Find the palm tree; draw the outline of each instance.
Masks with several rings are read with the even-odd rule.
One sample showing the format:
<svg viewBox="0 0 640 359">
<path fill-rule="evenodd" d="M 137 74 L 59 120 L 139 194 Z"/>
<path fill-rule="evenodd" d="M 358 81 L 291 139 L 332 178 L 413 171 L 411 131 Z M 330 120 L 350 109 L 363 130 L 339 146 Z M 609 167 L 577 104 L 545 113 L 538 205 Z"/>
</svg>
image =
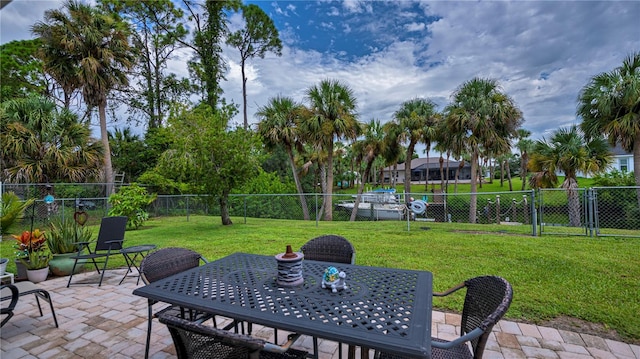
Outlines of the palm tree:
<svg viewBox="0 0 640 359">
<path fill-rule="evenodd" d="M 404 190 L 405 192 L 405 201 L 408 201 L 411 191 L 411 162 L 416 144 L 420 141 L 424 139 L 425 128 L 429 127 L 431 132 L 432 126 L 427 125 L 436 122 L 437 113 L 436 109 L 436 105 L 433 101 L 422 98 L 417 98 L 404 102 L 401 106 L 394 114 L 395 120 L 401 132 L 399 133 L 398 142 L 404 143 L 408 143 L 406 154 Z M 426 137 L 430 139 L 433 138 L 432 134 Z"/>
<path fill-rule="evenodd" d="M 429 164 L 430 151 L 432 143 L 435 141 L 438 135 L 438 131 L 440 127 L 440 123 L 442 119 L 439 113 L 435 113 L 431 116 L 427 117 L 422 131 L 422 135 L 421 142 L 426 145 L 425 151 L 427 159 L 427 163 Z M 429 165 L 427 165 L 426 177 L 425 182 L 425 190 L 429 189 L 428 188 L 429 176 Z M 442 176 L 442 166 L 443 160 L 441 156 L 441 174 Z"/>
<path fill-rule="evenodd" d="M 292 173 L 297 190 L 299 194 L 304 219 L 309 221 L 309 213 L 305 195 L 295 162 L 294 151 L 303 152 L 304 150 L 299 127 L 300 113 L 303 106 L 297 103 L 291 98 L 278 96 L 270 99 L 268 105 L 259 108 L 257 114 L 261 120 L 258 124 L 258 132 L 266 146 L 271 149 L 281 145 L 287 153 Z"/>
<path fill-rule="evenodd" d="M 633 152 L 635 184 L 640 187 L 640 51 L 625 58 L 622 65 L 609 72 L 596 75 L 582 90 L 579 96 L 579 104 L 577 114 L 584 119 L 581 126 L 587 136 L 598 136 L 604 133 L 612 147 L 619 143 L 625 151 Z M 640 189 L 637 193 L 638 204 L 640 205 Z"/>
<path fill-rule="evenodd" d="M 69 0 L 64 4 L 67 14 L 62 10 L 50 10 L 45 13 L 45 23 L 39 23 L 33 29 L 35 34 L 46 40 L 48 33 L 57 34 L 52 38 L 62 41 L 59 52 L 75 69 L 75 78 L 81 86 L 84 100 L 89 108 L 98 108 L 102 144 L 105 150 L 104 155 L 104 168 L 105 180 L 108 185 L 107 194 L 112 193 L 113 189 L 113 172 L 108 138 L 106 114 L 107 99 L 111 91 L 119 87 L 128 85 L 127 74 L 134 62 L 133 54 L 128 42 L 129 30 L 127 24 L 121 21 L 116 17 L 88 5 L 73 0 Z M 45 67 L 55 67 L 54 57 L 45 57 L 49 62 Z"/>
<path fill-rule="evenodd" d="M 478 163 L 481 149 L 494 155 L 498 155 L 510 151 L 510 139 L 516 137 L 516 130 L 522 122 L 522 114 L 511 98 L 501 92 L 496 80 L 475 78 L 465 83 L 454 92 L 453 96 L 454 100 L 446 109 L 446 121 L 448 133 L 452 136 L 457 137 L 455 141 L 460 143 L 453 155 L 458 156 L 467 151 L 471 156 L 471 193 L 469 213 L 469 221 L 474 224 L 476 220 L 477 200 L 476 194 L 478 175 Z"/>
<path fill-rule="evenodd" d="M 80 182 L 93 181 L 102 175 L 102 162 L 103 148 L 101 144 L 92 139 L 89 125 L 81 123 L 76 115 L 64 109 L 58 112 L 53 102 L 39 95 L 4 102 L 0 108 L 0 145 L 2 176 L 2 181 L 29 183 L 44 183 L 53 181 Z"/>
<path fill-rule="evenodd" d="M 305 94 L 309 103 L 310 116 L 304 118 L 304 132 L 313 143 L 320 147 L 327 153 L 326 168 L 321 165 L 321 170 L 324 170 L 323 180 L 325 221 L 332 221 L 332 204 L 333 182 L 334 175 L 333 170 L 334 142 L 343 138 L 355 140 L 360 133 L 361 127 L 357 120 L 355 111 L 356 105 L 356 100 L 352 90 L 347 86 L 335 80 L 327 80 L 320 81 L 320 84 L 309 88 Z"/>
<path fill-rule="evenodd" d="M 544 139 L 537 141 L 529 163 L 531 170 L 536 172 L 532 177 L 531 184 L 533 188 L 550 185 L 555 187 L 557 183 L 557 177 L 556 173 L 560 172 L 564 174 L 565 178 L 561 186 L 567 191 L 569 211 L 569 221 L 571 226 L 581 226 L 580 218 L 581 208 L 578 194 L 577 173 L 594 174 L 604 171 L 612 159 L 606 141 L 601 137 L 595 137 L 585 138 L 578 127 L 574 125 L 569 128 L 561 128 L 554 132 L 548 141 Z"/>
<path fill-rule="evenodd" d="M 520 152 L 520 176 L 522 181 L 522 185 L 521 190 L 525 190 L 526 181 L 528 170 L 529 153 L 533 150 L 534 142 L 528 138 L 531 134 L 531 132 L 525 129 L 517 129 L 517 136 L 518 142 L 516 143 L 516 147 Z"/>
<path fill-rule="evenodd" d="M 363 139 L 354 143 L 353 147 L 360 162 L 364 161 L 365 167 L 361 176 L 362 180 L 359 185 L 356 200 L 351 214 L 350 221 L 355 221 L 359 205 L 366 181 L 370 175 L 373 162 L 380 154 L 384 152 L 384 147 L 385 143 L 384 138 L 384 132 L 379 120 L 373 119 L 365 126 Z"/>
</svg>

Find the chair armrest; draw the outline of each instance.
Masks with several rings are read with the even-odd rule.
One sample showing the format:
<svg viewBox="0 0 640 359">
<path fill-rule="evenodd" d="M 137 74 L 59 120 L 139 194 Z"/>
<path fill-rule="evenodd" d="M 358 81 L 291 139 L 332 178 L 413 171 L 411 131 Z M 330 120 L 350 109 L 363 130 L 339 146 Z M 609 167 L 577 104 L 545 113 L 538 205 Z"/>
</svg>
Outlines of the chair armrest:
<svg viewBox="0 0 640 359">
<path fill-rule="evenodd" d="M 463 282 L 443 292 L 434 292 L 433 295 L 439 297 L 446 296 L 460 289 L 465 287 L 466 284 Z"/>
<path fill-rule="evenodd" d="M 281 345 L 277 345 L 269 342 L 265 343 L 263 350 L 270 352 L 278 353 L 282 353 L 286 352 L 289 348 L 301 335 L 301 334 L 296 333 L 294 334 L 290 334 L 289 333 L 287 342 Z"/>
<path fill-rule="evenodd" d="M 10 290 L 11 294 L 11 301 L 8 306 L 1 309 L 1 314 L 6 314 L 12 311 L 15 307 L 18 301 L 19 296 L 20 294 L 18 289 L 15 285 L 11 284 L 6 284 L 8 285 L 1 285 L 0 289 L 8 288 Z"/>
<path fill-rule="evenodd" d="M 431 346 L 436 348 L 445 349 L 450 349 L 472 340 L 482 335 L 485 332 L 481 328 L 477 328 L 472 331 L 452 341 L 448 342 L 440 342 L 432 341 Z"/>
</svg>

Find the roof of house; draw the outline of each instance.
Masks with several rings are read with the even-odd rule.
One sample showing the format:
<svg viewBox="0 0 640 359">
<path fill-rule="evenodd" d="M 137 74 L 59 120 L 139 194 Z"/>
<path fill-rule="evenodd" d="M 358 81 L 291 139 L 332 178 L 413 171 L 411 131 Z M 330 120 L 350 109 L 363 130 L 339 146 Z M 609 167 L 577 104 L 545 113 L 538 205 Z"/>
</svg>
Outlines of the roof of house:
<svg viewBox="0 0 640 359">
<path fill-rule="evenodd" d="M 411 164 L 412 170 L 422 169 L 429 168 L 440 168 L 440 157 L 431 157 L 429 158 L 416 158 L 412 159 Z M 447 161 L 450 168 L 454 168 L 458 167 L 459 163 L 458 161 L 448 160 L 444 159 L 443 165 L 446 169 L 447 165 Z M 389 171 L 393 170 L 404 171 L 405 167 L 405 163 L 399 163 L 396 169 L 392 166 L 384 168 L 385 171 Z M 465 166 L 469 165 L 465 162 Z"/>
</svg>

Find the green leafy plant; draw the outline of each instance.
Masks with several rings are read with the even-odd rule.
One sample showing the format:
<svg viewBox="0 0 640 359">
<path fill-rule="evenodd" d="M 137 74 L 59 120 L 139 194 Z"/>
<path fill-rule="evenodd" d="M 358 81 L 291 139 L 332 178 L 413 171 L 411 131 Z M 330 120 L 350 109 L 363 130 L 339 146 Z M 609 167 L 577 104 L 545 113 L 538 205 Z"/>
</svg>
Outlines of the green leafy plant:
<svg viewBox="0 0 640 359">
<path fill-rule="evenodd" d="M 34 200 L 32 199 L 22 202 L 18 196 L 13 192 L 7 192 L 2 194 L 0 210 L 0 229 L 3 234 L 8 234 L 16 219 L 22 216 L 25 209 L 32 204 Z"/>
<path fill-rule="evenodd" d="M 12 235 L 16 240 L 15 248 L 17 249 L 16 256 L 23 264 L 27 269 L 32 270 L 46 268 L 49 264 L 51 257 L 51 253 L 47 245 L 45 234 L 45 232 L 35 228 L 33 231 L 24 231 L 20 236 Z"/>
<path fill-rule="evenodd" d="M 144 223 L 149 217 L 148 212 L 146 212 L 146 206 L 153 202 L 157 198 L 157 194 L 149 195 L 146 190 L 146 189 L 134 183 L 129 186 L 121 188 L 117 193 L 111 195 L 108 200 L 112 207 L 109 211 L 109 216 L 126 216 L 128 219 L 127 224 L 128 228 L 134 228 L 136 229 Z"/>
<path fill-rule="evenodd" d="M 51 223 L 49 232 L 46 234 L 46 238 L 49 249 L 54 254 L 73 253 L 77 251 L 77 247 L 76 242 L 90 242 L 93 233 L 90 228 L 78 225 L 73 218 L 67 218 L 63 220 L 60 219 Z"/>
</svg>

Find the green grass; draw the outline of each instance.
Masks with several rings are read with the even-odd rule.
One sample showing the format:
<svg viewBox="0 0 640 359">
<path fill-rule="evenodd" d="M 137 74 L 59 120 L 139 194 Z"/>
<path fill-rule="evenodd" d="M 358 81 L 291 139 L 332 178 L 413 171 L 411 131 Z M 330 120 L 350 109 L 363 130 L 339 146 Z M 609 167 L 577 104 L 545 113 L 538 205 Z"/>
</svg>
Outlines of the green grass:
<svg viewBox="0 0 640 359">
<path fill-rule="evenodd" d="M 138 230 L 126 232 L 126 246 L 154 243 L 161 247 L 177 246 L 195 249 L 211 261 L 237 251 L 273 255 L 283 251 L 288 243 L 297 249 L 310 238 L 329 233 L 342 235 L 351 240 L 356 249 L 356 264 L 362 265 L 427 270 L 434 274 L 434 291 L 443 290 L 469 277 L 488 274 L 502 276 L 511 282 L 514 288 L 514 301 L 506 316 L 512 320 L 538 323 L 560 316 L 568 316 L 603 325 L 616 331 L 629 342 L 640 343 L 640 239 L 636 238 L 554 236 L 534 237 L 528 236 L 530 228 L 525 226 L 513 230 L 523 233 L 486 233 L 497 230 L 489 225 L 473 225 L 449 223 L 411 222 L 409 232 L 405 221 L 358 222 L 320 222 L 317 227 L 315 222 L 251 219 L 245 224 L 243 218 L 234 218 L 233 226 L 222 226 L 218 217 L 191 216 L 188 222 L 186 217 L 154 218 Z M 433 303 L 437 309 L 459 309 L 463 296 L 455 296 L 446 300 L 437 300 Z M 3 257 L 13 258 L 12 240 L 7 235 L 0 246 Z M 114 266 L 124 266 L 124 261 L 120 258 L 109 262 Z M 15 271 L 14 263 L 10 263 L 8 270 Z"/>
</svg>

